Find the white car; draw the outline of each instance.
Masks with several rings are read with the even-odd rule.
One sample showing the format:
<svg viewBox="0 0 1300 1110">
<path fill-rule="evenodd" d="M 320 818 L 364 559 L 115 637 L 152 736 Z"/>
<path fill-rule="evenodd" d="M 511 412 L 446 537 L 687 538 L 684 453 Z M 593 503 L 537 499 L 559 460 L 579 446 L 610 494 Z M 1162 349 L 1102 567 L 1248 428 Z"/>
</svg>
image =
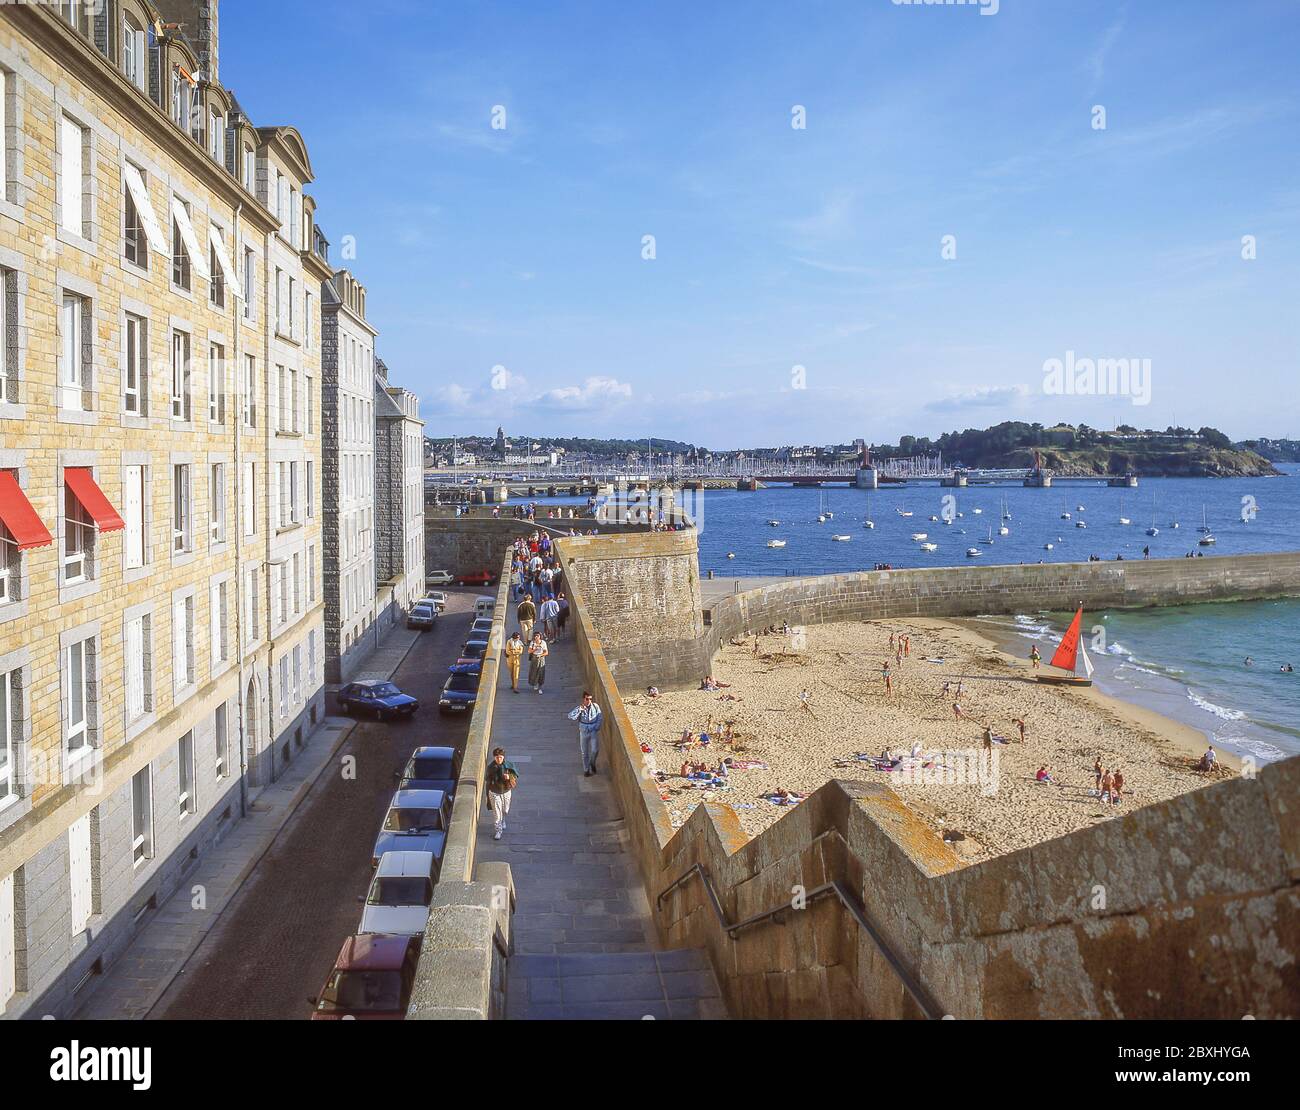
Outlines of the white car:
<svg viewBox="0 0 1300 1110">
<path fill-rule="evenodd" d="M 426 574 L 426 587 L 428 587 L 453 584 L 454 576 L 448 570 L 437 570 Z"/>
<path fill-rule="evenodd" d="M 427 923 L 434 885 L 431 875 L 434 867 L 434 857 L 430 852 L 410 851 L 389 851 L 382 855 L 367 895 L 358 933 L 376 933 L 414 936 L 423 934 Z"/>
<path fill-rule="evenodd" d="M 420 603 L 426 603 L 432 605 L 439 613 L 446 609 L 447 595 L 444 591 L 436 590 L 431 590 L 422 598 Z"/>
</svg>

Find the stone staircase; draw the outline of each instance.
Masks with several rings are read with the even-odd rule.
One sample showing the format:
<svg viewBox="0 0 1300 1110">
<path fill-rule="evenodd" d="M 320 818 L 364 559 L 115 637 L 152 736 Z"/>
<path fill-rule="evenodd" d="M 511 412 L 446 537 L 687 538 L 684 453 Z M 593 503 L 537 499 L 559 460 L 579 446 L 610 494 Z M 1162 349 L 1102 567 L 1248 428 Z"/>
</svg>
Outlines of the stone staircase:
<svg viewBox="0 0 1300 1110">
<path fill-rule="evenodd" d="M 493 841 L 491 811 L 480 811 L 477 860 L 509 862 L 517 898 L 511 926 L 513 947 L 506 971 L 506 1017 L 513 1019 L 599 1018 L 614 1019 L 726 1018 L 726 1013 L 708 957 L 699 950 L 661 950 L 652 923 L 648 903 L 627 850 L 621 812 L 608 784 L 605 752 L 597 776 L 583 777 L 575 727 L 565 714 L 579 703 L 582 691 L 570 640 L 552 644 L 544 695 L 528 690 L 521 675 L 521 693 L 511 693 L 506 672 L 498 689 L 489 750 L 501 745 L 521 773 L 503 840 Z"/>
</svg>

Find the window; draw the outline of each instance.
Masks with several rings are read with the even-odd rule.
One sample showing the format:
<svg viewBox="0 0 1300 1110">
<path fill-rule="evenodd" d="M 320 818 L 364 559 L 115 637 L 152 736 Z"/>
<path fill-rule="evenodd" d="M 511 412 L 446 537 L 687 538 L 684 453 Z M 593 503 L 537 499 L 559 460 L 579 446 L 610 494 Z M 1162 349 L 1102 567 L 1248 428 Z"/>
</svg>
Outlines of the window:
<svg viewBox="0 0 1300 1110">
<path fill-rule="evenodd" d="M 244 285 L 244 305 L 243 312 L 245 319 L 253 320 L 254 291 L 256 268 L 255 252 L 252 248 L 244 247 L 243 281 Z"/>
<path fill-rule="evenodd" d="M 230 738 L 229 737 L 227 703 L 221 703 L 216 708 L 214 717 L 215 765 L 216 778 L 220 780 L 226 777 L 229 773 Z"/>
<path fill-rule="evenodd" d="M 260 637 L 259 575 L 258 569 L 254 567 L 247 570 L 247 586 L 246 595 L 248 610 L 247 624 L 249 631 L 249 644 L 254 642 Z"/>
<path fill-rule="evenodd" d="M 145 45 L 144 32 L 131 16 L 127 15 L 123 17 L 122 46 L 123 54 L 122 61 L 123 71 L 131 83 L 143 90 L 147 89 L 146 78 L 146 65 L 148 56 Z"/>
<path fill-rule="evenodd" d="M 11 200 L 8 182 L 10 163 L 9 144 L 10 126 L 13 122 L 9 102 L 9 90 L 11 75 L 7 70 L 0 68 L 0 199 Z M 3 1009 L 4 995 L 0 992 L 0 1013 Z"/>
<path fill-rule="evenodd" d="M 178 768 L 178 809 L 179 819 L 183 821 L 196 811 L 194 748 L 194 739 L 192 730 L 183 735 L 178 742 L 177 754 Z"/>
<path fill-rule="evenodd" d="M 287 225 L 287 234 L 291 245 L 296 248 L 300 248 L 301 212 L 296 188 L 289 187 L 287 210 L 285 218 Z"/>
<path fill-rule="evenodd" d="M 124 174 L 123 191 L 123 255 L 126 260 L 136 266 L 148 269 L 148 240 L 143 219 L 131 190 L 128 186 Z"/>
<path fill-rule="evenodd" d="M 302 609 L 301 602 L 301 566 L 300 555 L 295 552 L 291 558 L 292 596 L 292 610 L 295 616 L 301 613 Z"/>
<path fill-rule="evenodd" d="M 289 656 L 281 655 L 279 662 L 279 677 L 280 711 L 281 717 L 287 717 L 289 710 Z"/>
<path fill-rule="evenodd" d="M 282 335 L 286 330 L 286 323 L 287 275 L 278 267 L 275 273 L 275 307 L 276 331 Z"/>
<path fill-rule="evenodd" d="M 244 480 L 241 492 L 242 498 L 242 509 L 244 537 L 253 537 L 256 532 L 256 517 L 255 510 L 256 500 L 255 493 L 256 463 L 246 462 L 244 466 Z"/>
<path fill-rule="evenodd" d="M 251 429 L 257 427 L 257 383 L 256 360 L 254 355 L 245 355 L 244 389 L 244 425 Z"/>
<path fill-rule="evenodd" d="M 308 548 L 308 600 L 309 604 L 314 604 L 316 600 L 316 549 L 314 545 Z"/>
<path fill-rule="evenodd" d="M 174 688 L 178 691 L 195 683 L 194 656 L 195 652 L 194 637 L 194 603 L 192 595 L 174 599 L 173 606 L 173 670 Z"/>
<path fill-rule="evenodd" d="M 312 341 L 313 317 L 313 298 L 311 292 L 307 291 L 305 294 L 304 315 L 304 343 L 309 346 Z"/>
<path fill-rule="evenodd" d="M 267 166 L 266 187 L 266 204 L 269 211 L 274 215 L 279 215 L 279 210 L 277 206 L 279 192 L 277 183 L 278 171 L 276 167 L 268 162 Z"/>
<path fill-rule="evenodd" d="M 123 411 L 129 414 L 143 416 L 148 414 L 148 325 L 146 320 L 130 313 L 124 315 L 123 388 Z"/>
<path fill-rule="evenodd" d="M 126 714 L 128 723 L 134 722 L 152 711 L 153 686 L 152 677 L 152 632 L 150 615 L 144 614 L 127 621 L 125 633 L 124 656 L 126 676 Z"/>
<path fill-rule="evenodd" d="M 225 470 L 224 464 L 215 463 L 210 465 L 209 472 L 210 541 L 214 544 L 224 543 L 226 539 L 226 509 Z"/>
<path fill-rule="evenodd" d="M 173 285 L 185 290 L 191 290 L 191 273 L 192 269 L 191 260 L 182 231 L 180 223 L 175 214 L 173 214 L 172 225 L 172 274 L 171 278 Z"/>
<path fill-rule="evenodd" d="M 304 375 L 304 412 L 305 416 L 304 429 L 306 435 L 312 435 L 314 426 L 313 401 L 314 380 L 312 376 Z"/>
<path fill-rule="evenodd" d="M 225 281 L 224 272 L 221 266 L 215 242 L 210 240 L 209 253 L 209 272 L 211 276 L 209 284 L 209 301 L 211 305 L 219 309 L 225 309 Z"/>
<path fill-rule="evenodd" d="M 124 481 L 123 510 L 125 544 L 124 561 L 127 569 L 136 569 L 145 566 L 147 561 L 146 528 L 147 484 L 147 468 L 140 465 L 129 465 L 124 468 Z"/>
<path fill-rule="evenodd" d="M 65 482 L 64 499 L 65 514 L 64 525 L 64 550 L 63 565 L 65 586 L 93 579 L 93 560 L 96 536 L 95 524 L 70 485 Z"/>
<path fill-rule="evenodd" d="M 209 353 L 209 374 L 208 420 L 213 423 L 224 424 L 225 410 L 225 382 L 224 347 L 219 344 L 210 344 Z M 218 279 L 214 272 L 214 284 Z"/>
<path fill-rule="evenodd" d="M 94 684 L 93 662 L 94 656 L 94 639 L 89 638 L 69 645 L 64 651 L 64 688 L 66 703 L 65 749 L 69 762 L 91 752 L 91 716 L 92 706 L 90 694 Z"/>
<path fill-rule="evenodd" d="M 196 81 L 191 85 L 190 96 L 190 134 L 192 139 L 202 147 L 205 142 L 205 116 L 203 108 L 202 93 Z"/>
<path fill-rule="evenodd" d="M 134 866 L 138 866 L 153 856 L 153 825 L 151 768 L 147 765 L 134 775 L 131 782 L 132 810 L 133 860 Z"/>
<path fill-rule="evenodd" d="M 192 510 L 190 465 L 186 464 L 174 464 L 173 471 L 173 551 L 179 553 L 192 551 Z"/>
<path fill-rule="evenodd" d="M 228 610 L 228 587 L 226 581 L 213 584 L 210 588 L 211 660 L 211 666 L 214 671 L 221 665 L 229 661 Z"/>
<path fill-rule="evenodd" d="M 210 111 L 209 126 L 209 152 L 216 162 L 224 164 L 225 160 L 224 150 L 225 146 L 224 141 L 225 129 L 222 115 L 216 109 Z"/>
<path fill-rule="evenodd" d="M 71 932 L 75 936 L 85 930 L 92 914 L 93 886 L 91 855 L 91 814 L 86 814 L 72 825 L 68 831 L 69 850 L 70 904 Z"/>
<path fill-rule="evenodd" d="M 282 234 L 286 233 L 289 219 L 289 205 L 290 187 L 288 178 L 280 173 L 276 179 L 278 188 L 275 212 L 281 222 L 281 230 Z"/>
<path fill-rule="evenodd" d="M 301 430 L 300 415 L 300 398 L 298 378 L 298 370 L 289 367 L 288 372 L 289 411 L 290 415 L 288 430 L 297 433 Z"/>
<path fill-rule="evenodd" d="M 171 78 L 171 89 L 172 117 L 175 124 L 181 129 L 188 132 L 189 128 L 190 102 L 189 90 L 185 87 L 187 83 L 180 73 L 179 67 L 173 66 Z"/>
<path fill-rule="evenodd" d="M 314 682 L 317 665 L 317 631 L 314 629 L 309 632 L 308 643 L 308 670 L 307 677 L 309 683 Z"/>
<path fill-rule="evenodd" d="M 18 748 L 21 737 L 20 671 L 14 670 L 0 674 L 0 808 L 19 795 L 17 770 Z M 4 1001 L 0 995 L 0 1005 Z"/>
<path fill-rule="evenodd" d="M 282 626 L 289 619 L 290 605 L 290 585 L 288 573 L 288 565 L 281 564 L 275 568 L 277 572 L 279 592 L 279 622 Z"/>
<path fill-rule="evenodd" d="M 188 421 L 191 417 L 190 381 L 191 377 L 190 354 L 190 338 L 185 332 L 173 331 L 171 349 L 171 414 L 173 419 Z"/>
<path fill-rule="evenodd" d="M 295 705 L 301 701 L 302 679 L 302 649 L 301 644 L 296 644 L 292 650 L 292 674 L 293 678 L 292 691 L 292 700 Z"/>
<path fill-rule="evenodd" d="M 255 152 L 251 146 L 245 145 L 243 149 L 243 186 L 250 193 L 254 193 L 256 184 L 256 163 Z"/>
<path fill-rule="evenodd" d="M 285 367 L 278 364 L 275 368 L 275 381 L 277 396 L 276 431 L 289 431 L 288 415 L 289 410 L 287 393 L 288 381 Z"/>
<path fill-rule="evenodd" d="M 90 326 L 90 305 L 87 299 L 66 290 L 63 294 L 60 316 L 61 350 L 59 405 L 65 410 L 86 411 L 90 408 L 90 357 L 92 330 Z"/>
<path fill-rule="evenodd" d="M 85 203 L 88 190 L 85 178 L 85 156 L 86 130 L 69 117 L 63 114 L 60 119 L 61 158 L 60 167 L 60 200 L 61 212 L 60 225 L 63 230 L 78 236 L 85 236 Z"/>
<path fill-rule="evenodd" d="M 296 289 L 296 280 L 292 277 L 287 278 L 287 302 L 288 324 L 286 334 L 292 338 L 296 336 L 295 315 Z"/>
<path fill-rule="evenodd" d="M 0 402 L 18 403 L 18 360 L 19 338 L 16 311 L 18 296 L 17 273 L 11 269 L 0 267 Z M 0 69 L 0 104 L 3 104 L 3 71 Z M 0 150 L 4 142 L 0 137 Z M 0 190 L 4 182 L 0 180 Z"/>
<path fill-rule="evenodd" d="M 309 521 L 314 518 L 314 461 L 309 459 L 306 463 L 306 516 Z"/>
</svg>

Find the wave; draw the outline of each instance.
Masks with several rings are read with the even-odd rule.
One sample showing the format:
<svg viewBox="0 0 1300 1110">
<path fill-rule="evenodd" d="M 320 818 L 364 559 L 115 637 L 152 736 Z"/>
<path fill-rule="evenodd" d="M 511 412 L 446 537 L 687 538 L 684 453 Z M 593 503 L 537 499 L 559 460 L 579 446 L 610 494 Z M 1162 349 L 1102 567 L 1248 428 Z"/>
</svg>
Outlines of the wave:
<svg viewBox="0 0 1300 1110">
<path fill-rule="evenodd" d="M 1246 713 L 1221 706 L 1203 697 L 1189 687 L 1186 691 L 1187 698 L 1200 708 L 1226 721 L 1238 721 L 1246 719 Z"/>
</svg>

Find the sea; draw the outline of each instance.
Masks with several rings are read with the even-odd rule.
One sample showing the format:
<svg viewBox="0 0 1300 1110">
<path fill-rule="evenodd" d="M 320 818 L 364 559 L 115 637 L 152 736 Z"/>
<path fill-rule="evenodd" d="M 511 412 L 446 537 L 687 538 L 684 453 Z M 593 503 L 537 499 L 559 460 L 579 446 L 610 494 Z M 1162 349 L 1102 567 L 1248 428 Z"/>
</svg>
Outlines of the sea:
<svg viewBox="0 0 1300 1110">
<path fill-rule="evenodd" d="M 814 575 L 869 570 L 878 564 L 902 567 L 1084 561 L 1092 554 L 1104 559 L 1172 558 L 1203 551 L 1203 557 L 1300 550 L 1300 464 L 1281 464 L 1282 477 L 1229 479 L 1141 479 L 1138 489 L 1116 489 L 1101 483 L 1067 483 L 1044 490 L 1006 484 L 950 489 L 928 484 L 888 486 L 875 490 L 775 487 L 749 492 L 722 490 L 684 496 L 699 525 L 700 576 L 741 577 Z M 1091 650 L 1099 689 L 1198 728 L 1215 745 L 1262 763 L 1300 754 L 1300 599 L 1218 603 L 1086 614 L 1089 629 L 1102 627 L 1102 652 Z M 1004 646 L 1027 654 L 1030 640 L 1039 641 L 1045 657 L 1073 614 L 1040 612 L 986 619 L 986 630 Z M 1209 527 L 1216 544 L 1202 548 L 1200 527 Z M 920 542 L 936 543 L 935 552 L 921 551 Z M 768 548 L 771 539 L 787 541 L 783 548 Z M 573 500 L 543 498 L 542 505 Z"/>
</svg>

